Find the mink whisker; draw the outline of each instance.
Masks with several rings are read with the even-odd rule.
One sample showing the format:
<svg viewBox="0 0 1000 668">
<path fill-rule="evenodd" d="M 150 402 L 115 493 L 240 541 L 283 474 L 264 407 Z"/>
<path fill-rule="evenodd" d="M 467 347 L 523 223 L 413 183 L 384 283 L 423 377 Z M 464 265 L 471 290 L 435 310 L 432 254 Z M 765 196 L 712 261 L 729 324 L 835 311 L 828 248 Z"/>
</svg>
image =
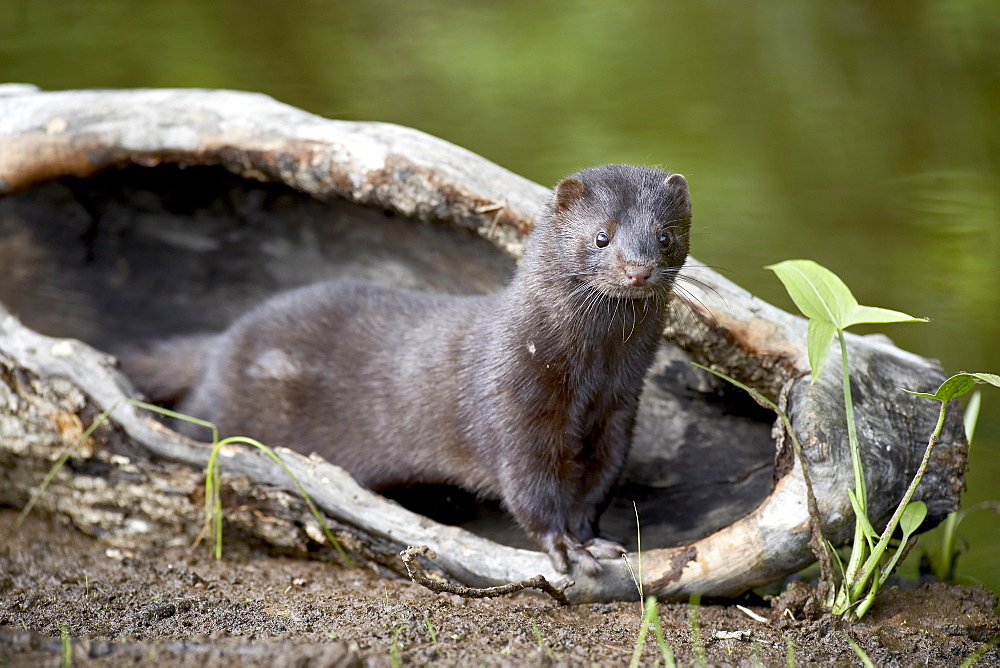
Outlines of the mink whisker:
<svg viewBox="0 0 1000 668">
<path fill-rule="evenodd" d="M 696 297 L 689 291 L 676 285 L 674 294 L 677 301 L 687 308 L 690 313 L 697 319 L 700 319 L 699 310 L 694 307 L 692 301 L 697 303 L 701 307 L 700 311 L 706 314 L 710 317 L 717 327 L 721 326 L 712 312 L 701 300 Z"/>
</svg>

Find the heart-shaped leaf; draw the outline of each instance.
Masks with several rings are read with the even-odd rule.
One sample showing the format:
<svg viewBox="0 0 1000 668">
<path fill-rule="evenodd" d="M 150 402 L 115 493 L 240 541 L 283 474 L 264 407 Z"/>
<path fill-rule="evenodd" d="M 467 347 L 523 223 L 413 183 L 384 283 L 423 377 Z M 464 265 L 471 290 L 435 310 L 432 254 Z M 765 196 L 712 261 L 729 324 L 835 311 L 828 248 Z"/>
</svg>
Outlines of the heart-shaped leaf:
<svg viewBox="0 0 1000 668">
<path fill-rule="evenodd" d="M 900 517 L 900 528 L 906 538 L 915 532 L 923 522 L 927 514 L 927 509 L 926 504 L 922 501 L 915 501 L 908 503 Z"/>
<path fill-rule="evenodd" d="M 857 302 L 845 284 L 833 272 L 810 260 L 789 260 L 765 267 L 775 272 L 796 305 L 807 318 L 821 320 L 840 328 L 846 314 Z"/>
<path fill-rule="evenodd" d="M 1000 388 L 1000 375 L 987 373 L 969 373 L 963 372 L 954 375 L 943 382 L 934 394 L 917 392 L 903 388 L 904 391 L 915 396 L 946 402 L 954 398 L 960 397 L 968 392 L 977 384 L 990 384 Z"/>
<path fill-rule="evenodd" d="M 765 267 L 774 271 L 785 287 L 793 301 L 800 310 L 810 321 L 807 344 L 807 349 L 814 380 L 818 377 L 825 363 L 834 334 L 853 325 L 865 323 L 874 324 L 906 322 L 926 322 L 925 318 L 917 318 L 898 311 L 859 305 L 850 290 L 836 274 L 811 260 L 789 260 Z"/>
<path fill-rule="evenodd" d="M 833 340 L 837 331 L 835 325 L 826 320 L 810 319 L 807 332 L 807 350 L 810 367 L 813 371 L 812 378 L 814 383 L 825 363 Z"/>
</svg>

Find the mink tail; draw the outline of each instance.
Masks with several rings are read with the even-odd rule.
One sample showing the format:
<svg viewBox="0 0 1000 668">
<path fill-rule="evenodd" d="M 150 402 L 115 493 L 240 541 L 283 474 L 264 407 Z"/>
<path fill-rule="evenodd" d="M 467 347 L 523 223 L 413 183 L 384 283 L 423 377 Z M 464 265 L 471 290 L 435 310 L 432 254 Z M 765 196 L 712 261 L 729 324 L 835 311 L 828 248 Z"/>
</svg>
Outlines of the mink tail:
<svg viewBox="0 0 1000 668">
<path fill-rule="evenodd" d="M 123 351 L 119 355 L 122 370 L 132 381 L 138 390 L 154 403 L 169 407 L 176 406 L 195 386 L 200 380 L 204 366 L 204 358 L 209 346 L 216 338 L 216 334 L 196 334 L 149 342 L 135 346 Z"/>
</svg>

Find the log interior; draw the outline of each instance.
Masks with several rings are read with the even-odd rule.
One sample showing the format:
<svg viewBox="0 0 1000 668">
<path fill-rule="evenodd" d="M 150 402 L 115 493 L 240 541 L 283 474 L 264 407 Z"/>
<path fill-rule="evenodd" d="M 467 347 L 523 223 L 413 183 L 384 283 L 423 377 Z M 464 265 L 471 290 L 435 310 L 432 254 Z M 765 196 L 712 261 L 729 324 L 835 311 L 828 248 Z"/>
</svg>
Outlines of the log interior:
<svg viewBox="0 0 1000 668">
<path fill-rule="evenodd" d="M 464 227 L 418 222 L 394 213 L 337 200 L 322 201 L 283 185 L 246 180 L 219 167 L 188 167 L 166 164 L 149 168 L 134 166 L 103 171 L 85 179 L 63 177 L 0 200 L 0 299 L 30 328 L 48 335 L 77 338 L 112 353 L 138 342 L 180 334 L 221 329 L 245 310 L 273 293 L 325 279 L 362 279 L 423 290 L 460 294 L 486 293 L 503 285 L 515 267 L 512 257 Z M 770 431 L 774 417 L 741 392 L 690 366 L 685 352 L 665 341 L 646 383 L 632 457 L 601 526 L 635 549 L 635 501 L 639 511 L 644 549 L 682 545 L 699 539 L 751 512 L 771 492 L 775 457 Z M 406 506 L 444 522 L 461 525 L 500 543 L 530 547 L 499 506 L 457 489 L 417 486 L 386 492 Z"/>
</svg>

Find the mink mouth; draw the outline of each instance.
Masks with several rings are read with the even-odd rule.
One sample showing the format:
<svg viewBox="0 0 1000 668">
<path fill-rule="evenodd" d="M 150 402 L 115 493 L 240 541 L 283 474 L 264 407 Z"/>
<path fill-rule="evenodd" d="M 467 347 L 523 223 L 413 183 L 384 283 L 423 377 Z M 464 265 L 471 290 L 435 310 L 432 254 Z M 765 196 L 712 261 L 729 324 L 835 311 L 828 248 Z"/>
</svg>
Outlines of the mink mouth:
<svg viewBox="0 0 1000 668">
<path fill-rule="evenodd" d="M 637 286 L 605 282 L 595 283 L 594 286 L 599 292 L 609 297 L 619 299 L 633 299 L 637 300 L 654 299 L 661 296 L 665 296 L 672 288 L 672 284 L 662 282 L 652 281 L 642 286 Z"/>
</svg>

